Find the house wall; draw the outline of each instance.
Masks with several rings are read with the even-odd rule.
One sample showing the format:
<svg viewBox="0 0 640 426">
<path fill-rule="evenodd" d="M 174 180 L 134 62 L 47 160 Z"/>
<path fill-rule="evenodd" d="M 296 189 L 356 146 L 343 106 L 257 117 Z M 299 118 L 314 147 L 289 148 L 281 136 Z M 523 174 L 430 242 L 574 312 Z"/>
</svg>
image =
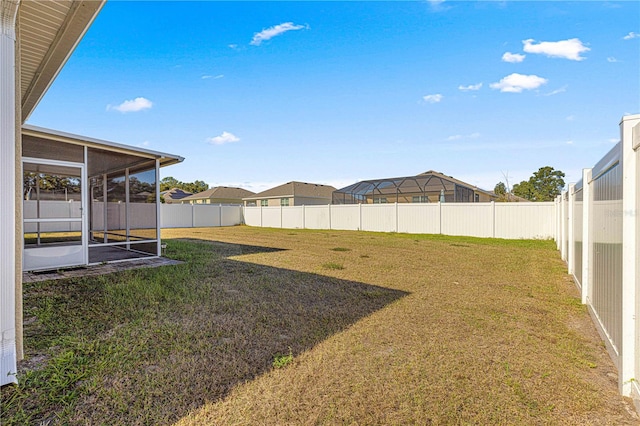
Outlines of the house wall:
<svg viewBox="0 0 640 426">
<path fill-rule="evenodd" d="M 331 198 L 303 197 L 296 196 L 296 197 L 290 200 L 290 206 L 316 205 L 326 205 L 331 204 Z"/>
<path fill-rule="evenodd" d="M 196 200 L 182 201 L 183 204 L 228 204 L 240 205 L 243 204 L 242 199 L 226 198 L 209 198 L 205 199 L 200 199 Z"/>
</svg>

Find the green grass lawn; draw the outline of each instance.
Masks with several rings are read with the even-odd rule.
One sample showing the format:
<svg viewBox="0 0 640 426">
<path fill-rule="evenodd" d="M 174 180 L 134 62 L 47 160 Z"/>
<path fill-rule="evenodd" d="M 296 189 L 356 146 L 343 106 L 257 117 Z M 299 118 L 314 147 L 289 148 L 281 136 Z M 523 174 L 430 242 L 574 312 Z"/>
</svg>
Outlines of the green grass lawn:
<svg viewBox="0 0 640 426">
<path fill-rule="evenodd" d="M 186 262 L 180 265 L 130 271 L 97 277 L 25 284 L 25 360 L 20 364 L 19 386 L 2 387 L 2 424 L 215 424 L 638 424 L 629 401 L 618 395 L 615 370 L 551 241 L 515 241 L 380 233 L 267 229 L 233 227 L 163 230 L 168 256 Z"/>
</svg>

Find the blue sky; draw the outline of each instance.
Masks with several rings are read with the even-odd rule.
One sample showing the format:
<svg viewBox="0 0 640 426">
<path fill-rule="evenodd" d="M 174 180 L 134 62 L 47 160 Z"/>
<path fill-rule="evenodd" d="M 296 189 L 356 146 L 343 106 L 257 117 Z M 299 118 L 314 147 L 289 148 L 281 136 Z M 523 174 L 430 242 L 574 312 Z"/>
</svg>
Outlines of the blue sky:
<svg viewBox="0 0 640 426">
<path fill-rule="evenodd" d="M 363 179 L 414 175 L 432 169 L 490 190 L 507 175 L 511 185 L 527 178 L 541 167 L 549 165 L 566 172 L 568 181 L 578 181 L 583 167 L 591 167 L 619 138 L 618 122 L 623 115 L 640 113 L 640 2 L 405 1 L 385 2 L 222 2 L 112 1 L 107 3 L 29 120 L 31 124 L 185 156 L 184 163 L 161 170 L 163 175 L 184 181 L 203 180 L 211 185 L 239 186 L 258 191 L 292 180 L 330 184 L 339 188 Z"/>
</svg>

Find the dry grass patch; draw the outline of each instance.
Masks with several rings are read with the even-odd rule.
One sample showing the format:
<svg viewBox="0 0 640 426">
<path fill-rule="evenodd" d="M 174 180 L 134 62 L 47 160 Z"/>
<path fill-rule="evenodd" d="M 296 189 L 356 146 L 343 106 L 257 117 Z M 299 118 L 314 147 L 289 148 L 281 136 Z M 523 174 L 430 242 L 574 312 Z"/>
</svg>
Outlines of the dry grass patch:
<svg viewBox="0 0 640 426">
<path fill-rule="evenodd" d="M 354 232 L 235 228 L 163 230 L 169 256 L 184 260 L 187 264 L 86 279 L 35 284 L 26 288 L 28 362 L 21 364 L 20 386 L 2 389 L 3 424 L 36 424 L 41 421 L 69 424 L 297 424 L 638 424 L 628 402 L 617 394 L 615 371 L 551 242 L 495 240 Z M 334 262 L 344 268 L 325 268 Z"/>
</svg>

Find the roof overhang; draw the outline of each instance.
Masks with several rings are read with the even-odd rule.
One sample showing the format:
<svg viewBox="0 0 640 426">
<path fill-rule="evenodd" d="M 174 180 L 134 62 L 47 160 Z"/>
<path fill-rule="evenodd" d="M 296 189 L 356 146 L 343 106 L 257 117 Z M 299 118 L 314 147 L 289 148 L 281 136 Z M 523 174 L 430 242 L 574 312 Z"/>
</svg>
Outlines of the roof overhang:
<svg viewBox="0 0 640 426">
<path fill-rule="evenodd" d="M 73 134 L 30 125 L 22 125 L 22 136 L 31 136 L 43 139 L 78 145 L 82 145 L 105 150 L 149 158 L 158 159 L 161 167 L 167 166 L 181 162 L 185 159 L 180 156 L 131 146 L 103 140 Z"/>
<path fill-rule="evenodd" d="M 20 56 L 19 60 L 21 92 L 22 122 L 26 121 L 58 74 L 107 0 L 67 0 L 45 1 L 28 1 L 22 0 L 19 7 L 18 14 L 17 36 L 19 42 Z"/>
</svg>

